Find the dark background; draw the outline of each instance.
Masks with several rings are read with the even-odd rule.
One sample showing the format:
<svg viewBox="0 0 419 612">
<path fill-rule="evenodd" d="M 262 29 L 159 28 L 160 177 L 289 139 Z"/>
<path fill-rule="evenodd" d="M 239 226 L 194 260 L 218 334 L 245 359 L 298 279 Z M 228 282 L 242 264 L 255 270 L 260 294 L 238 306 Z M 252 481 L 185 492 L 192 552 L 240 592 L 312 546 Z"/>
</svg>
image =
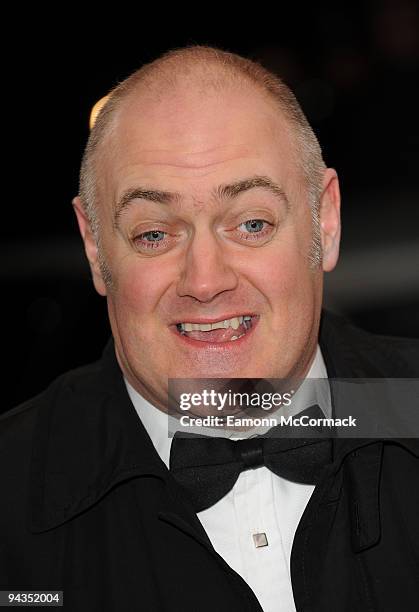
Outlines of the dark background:
<svg viewBox="0 0 419 612">
<path fill-rule="evenodd" d="M 3 116 L 3 147 L 10 164 L 3 164 L 2 248 L 3 396 L 1 412 L 42 390 L 57 374 L 97 358 L 109 335 L 105 300 L 94 293 L 70 201 L 77 192 L 79 163 L 88 134 L 88 116 L 94 103 L 134 70 L 169 49 L 190 44 L 210 44 L 257 59 L 280 74 L 294 90 L 322 144 L 326 162 L 337 169 L 341 180 L 343 229 L 341 259 L 335 272 L 326 276 L 326 305 L 367 329 L 378 333 L 419 337 L 419 235 L 418 138 L 419 16 L 418 3 L 406 0 L 320 3 L 311 8 L 278 4 L 273 13 L 263 4 L 246 13 L 243 5 L 228 20 L 223 7 L 210 6 L 171 11 L 160 6 L 154 15 L 125 13 L 114 8 L 106 27 L 96 18 L 87 23 L 85 17 L 68 14 L 37 16 L 36 26 L 31 27 L 32 15 L 26 15 L 25 30 L 20 19 L 9 24 L 12 41 L 3 54 L 7 64 L 3 76 L 7 109 Z"/>
</svg>

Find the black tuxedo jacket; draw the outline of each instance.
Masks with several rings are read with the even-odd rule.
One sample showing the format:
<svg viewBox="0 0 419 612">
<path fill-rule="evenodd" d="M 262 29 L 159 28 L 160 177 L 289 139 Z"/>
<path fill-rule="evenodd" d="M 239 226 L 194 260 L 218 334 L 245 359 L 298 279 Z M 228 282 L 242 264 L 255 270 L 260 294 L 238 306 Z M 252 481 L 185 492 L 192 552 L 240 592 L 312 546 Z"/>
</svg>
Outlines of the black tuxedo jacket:
<svg viewBox="0 0 419 612">
<path fill-rule="evenodd" d="M 64 609 L 73 612 L 140 611 L 262 611 L 253 591 L 217 553 L 192 508 L 183 500 L 176 483 L 155 450 L 129 398 L 110 341 L 99 362 L 62 375 L 43 393 L 5 414 L 0 421 L 0 590 L 64 590 Z M 311 497 L 296 531 L 291 554 L 291 577 L 297 612 L 409 612 L 417 609 L 419 598 L 419 441 L 415 439 L 382 440 L 337 439 L 333 441 L 333 460 Z M 419 377 L 419 342 L 378 337 L 357 329 L 338 317 L 322 313 L 320 341 L 329 377 Z"/>
</svg>

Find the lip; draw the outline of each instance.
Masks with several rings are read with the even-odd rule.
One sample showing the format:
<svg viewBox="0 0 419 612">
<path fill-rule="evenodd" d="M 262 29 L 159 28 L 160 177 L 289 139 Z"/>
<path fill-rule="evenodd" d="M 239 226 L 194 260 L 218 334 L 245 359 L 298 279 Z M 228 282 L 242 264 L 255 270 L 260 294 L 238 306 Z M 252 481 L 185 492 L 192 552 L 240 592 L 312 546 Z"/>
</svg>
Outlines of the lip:
<svg viewBox="0 0 419 612">
<path fill-rule="evenodd" d="M 232 351 L 230 350 L 240 349 L 244 344 L 248 342 L 257 326 L 260 319 L 259 315 L 252 315 L 243 315 L 245 316 L 253 316 L 252 326 L 242 337 L 236 340 L 230 340 L 222 342 L 207 342 L 193 339 L 178 332 L 175 324 L 169 327 L 178 340 L 188 347 L 203 350 Z M 209 319 L 204 320 L 200 319 L 194 322 L 201 323 L 210 323 L 217 322 L 224 319 L 209 320 Z M 240 315 L 233 315 L 233 317 L 229 316 L 225 318 L 232 318 L 235 316 L 242 316 Z"/>
</svg>

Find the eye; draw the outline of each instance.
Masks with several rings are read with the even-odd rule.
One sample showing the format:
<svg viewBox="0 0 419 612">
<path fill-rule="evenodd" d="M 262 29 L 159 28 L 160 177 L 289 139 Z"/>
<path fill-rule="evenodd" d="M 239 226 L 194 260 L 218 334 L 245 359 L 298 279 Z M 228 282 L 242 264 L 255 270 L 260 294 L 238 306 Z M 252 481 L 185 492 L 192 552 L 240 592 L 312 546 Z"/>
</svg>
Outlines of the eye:
<svg viewBox="0 0 419 612">
<path fill-rule="evenodd" d="M 261 219 L 250 219 L 252 220 L 248 220 L 243 223 L 239 225 L 239 228 L 243 226 L 251 233 L 255 233 L 260 232 L 264 229 L 263 225 L 267 223 L 267 222 Z"/>
<path fill-rule="evenodd" d="M 144 249 L 160 249 L 161 245 L 165 245 L 165 239 L 168 233 L 161 230 L 156 229 L 154 230 L 150 230 L 136 235 L 133 239 L 134 244 L 139 248 Z"/>
<path fill-rule="evenodd" d="M 255 242 L 261 241 L 268 238 L 272 234 L 273 228 L 273 224 L 263 219 L 249 219 L 237 226 L 237 231 L 239 235 L 240 239 L 248 241 Z"/>
<path fill-rule="evenodd" d="M 145 240 L 147 242 L 158 242 L 162 240 L 164 238 L 165 232 L 164 232 L 160 230 L 152 230 L 139 235 L 138 238 Z"/>
</svg>

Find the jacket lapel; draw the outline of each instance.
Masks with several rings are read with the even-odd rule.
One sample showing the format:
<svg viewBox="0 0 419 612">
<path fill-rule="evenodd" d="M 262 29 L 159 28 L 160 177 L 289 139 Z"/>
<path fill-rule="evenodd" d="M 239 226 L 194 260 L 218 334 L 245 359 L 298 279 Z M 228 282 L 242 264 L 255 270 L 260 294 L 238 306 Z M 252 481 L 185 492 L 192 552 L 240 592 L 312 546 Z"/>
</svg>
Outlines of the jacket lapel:
<svg viewBox="0 0 419 612">
<path fill-rule="evenodd" d="M 119 483 L 132 478 L 151 477 L 161 480 L 167 491 L 166 502 L 161 506 L 160 518 L 191 535 L 212 550 L 212 546 L 207 535 L 197 517 L 180 498 L 176 483 L 155 449 L 129 398 L 115 355 L 112 338 L 108 343 L 99 362 L 85 368 L 68 373 L 51 386 L 39 412 L 34 436 L 31 471 L 29 527 L 32 532 L 39 533 L 61 525 L 99 501 L 109 490 Z"/>
<path fill-rule="evenodd" d="M 380 537 L 380 522 L 379 489 L 384 439 L 348 438 L 332 438 L 333 454 L 333 463 L 329 471 L 337 473 L 345 460 L 347 467 L 351 505 L 350 510 L 352 542 L 354 551 L 360 551 L 377 543 Z M 406 377 L 406 368 L 402 369 L 395 358 L 391 361 L 377 349 L 376 343 L 369 334 L 352 326 L 343 319 L 323 311 L 321 322 L 319 340 L 329 378 L 355 379 L 359 378 Z M 411 438 L 400 438 L 391 442 L 400 445 L 419 457 L 419 440 Z"/>
</svg>

